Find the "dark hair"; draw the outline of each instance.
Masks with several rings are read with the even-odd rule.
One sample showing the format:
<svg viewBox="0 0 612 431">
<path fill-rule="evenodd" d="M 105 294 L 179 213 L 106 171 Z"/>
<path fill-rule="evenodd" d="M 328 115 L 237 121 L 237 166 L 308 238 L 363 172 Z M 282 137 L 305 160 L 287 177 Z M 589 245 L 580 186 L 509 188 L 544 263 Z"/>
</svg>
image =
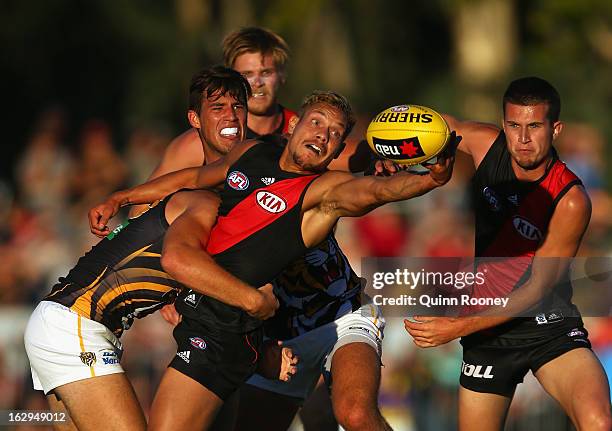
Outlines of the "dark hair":
<svg viewBox="0 0 612 431">
<path fill-rule="evenodd" d="M 315 90 L 305 98 L 301 106 L 299 116 L 302 117 L 306 110 L 312 105 L 320 103 L 324 103 L 339 109 L 345 117 L 346 121 L 346 128 L 342 139 L 345 139 L 350 133 L 356 121 L 353 111 L 347 99 L 340 94 L 332 91 Z"/>
<path fill-rule="evenodd" d="M 559 120 L 560 112 L 560 96 L 556 89 L 546 80 L 536 77 L 524 77 L 511 82 L 506 91 L 503 97 L 504 113 L 506 103 L 510 103 L 518 105 L 529 106 L 544 103 L 548 105 L 547 117 L 551 122 L 555 122 Z"/>
<path fill-rule="evenodd" d="M 246 106 L 248 99 L 251 95 L 251 88 L 247 80 L 239 73 L 221 65 L 216 65 L 202 70 L 193 76 L 191 82 L 189 89 L 189 110 L 193 110 L 199 114 L 200 112 L 203 97 L 208 98 L 217 93 L 220 97 L 227 93 L 234 98 Z"/>
<path fill-rule="evenodd" d="M 235 61 L 237 57 L 245 53 L 261 53 L 261 55 L 272 55 L 276 67 L 283 73 L 290 56 L 290 51 L 288 46 L 284 39 L 275 33 L 267 29 L 259 27 L 246 27 L 238 30 L 227 35 L 222 42 L 224 60 L 226 67 L 233 67 Z"/>
</svg>

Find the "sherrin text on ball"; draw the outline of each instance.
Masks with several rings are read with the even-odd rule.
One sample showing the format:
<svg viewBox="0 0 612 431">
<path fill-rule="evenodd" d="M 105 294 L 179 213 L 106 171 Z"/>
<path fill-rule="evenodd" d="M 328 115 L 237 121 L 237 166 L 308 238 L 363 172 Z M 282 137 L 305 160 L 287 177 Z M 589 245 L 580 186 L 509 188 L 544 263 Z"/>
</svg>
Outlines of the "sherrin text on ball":
<svg viewBox="0 0 612 431">
<path fill-rule="evenodd" d="M 384 158 L 389 159 L 397 163 L 411 165 L 419 164 L 430 160 L 444 150 L 449 141 L 450 135 L 450 130 L 444 118 L 431 108 L 417 105 L 397 105 L 389 108 L 376 115 L 369 125 L 366 134 L 368 143 L 374 152 Z"/>
</svg>

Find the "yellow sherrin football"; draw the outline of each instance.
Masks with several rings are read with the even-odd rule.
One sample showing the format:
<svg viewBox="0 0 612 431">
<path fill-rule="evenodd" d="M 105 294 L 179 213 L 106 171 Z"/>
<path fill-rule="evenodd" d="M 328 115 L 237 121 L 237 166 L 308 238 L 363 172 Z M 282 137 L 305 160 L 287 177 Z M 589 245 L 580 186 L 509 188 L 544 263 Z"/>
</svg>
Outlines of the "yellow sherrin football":
<svg viewBox="0 0 612 431">
<path fill-rule="evenodd" d="M 382 157 L 401 164 L 413 165 L 422 163 L 438 155 L 448 144 L 451 131 L 443 117 L 431 108 L 415 105 L 397 105 L 389 108 L 376 115 L 369 125 L 366 134 L 368 143 L 374 152 Z"/>
</svg>

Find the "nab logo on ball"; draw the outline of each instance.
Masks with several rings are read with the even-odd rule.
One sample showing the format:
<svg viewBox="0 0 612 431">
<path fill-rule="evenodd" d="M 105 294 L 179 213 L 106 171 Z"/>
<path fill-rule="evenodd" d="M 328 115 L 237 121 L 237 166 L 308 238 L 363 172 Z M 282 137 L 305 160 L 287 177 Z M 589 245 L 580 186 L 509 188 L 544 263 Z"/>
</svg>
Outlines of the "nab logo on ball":
<svg viewBox="0 0 612 431">
<path fill-rule="evenodd" d="M 242 191 L 247 189 L 249 185 L 249 181 L 248 177 L 239 171 L 233 171 L 228 175 L 227 180 L 228 185 L 232 188 L 236 190 Z"/>
<path fill-rule="evenodd" d="M 284 199 L 268 191 L 263 191 L 259 191 L 256 195 L 256 200 L 257 204 L 265 210 L 271 213 L 281 213 L 288 207 Z"/>
<path fill-rule="evenodd" d="M 413 165 L 425 162 L 435 157 L 444 150 L 449 140 L 450 134 L 449 128 L 442 116 L 430 108 L 416 105 L 398 105 L 389 108 L 376 115 L 369 125 L 366 134 L 368 143 L 374 152 L 381 156 L 402 164 Z"/>
<path fill-rule="evenodd" d="M 423 157 L 425 153 L 417 137 L 399 140 L 390 140 L 373 137 L 373 142 L 377 152 L 387 158 L 394 160 L 403 160 Z"/>
</svg>

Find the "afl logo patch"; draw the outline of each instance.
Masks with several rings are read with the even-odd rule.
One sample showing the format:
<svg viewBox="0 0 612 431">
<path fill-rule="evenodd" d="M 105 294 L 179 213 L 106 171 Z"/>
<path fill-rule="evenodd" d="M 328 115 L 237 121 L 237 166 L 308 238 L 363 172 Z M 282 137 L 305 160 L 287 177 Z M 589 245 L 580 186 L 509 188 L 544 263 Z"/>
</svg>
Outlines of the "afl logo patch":
<svg viewBox="0 0 612 431">
<path fill-rule="evenodd" d="M 230 187 L 236 190 L 242 191 L 247 189 L 249 185 L 249 179 L 242 172 L 238 171 L 232 171 L 227 177 L 227 182 Z"/>
<path fill-rule="evenodd" d="M 193 337 L 189 338 L 191 345 L 197 348 L 202 350 L 206 349 L 207 345 L 205 341 L 202 338 L 198 337 Z"/>
<path fill-rule="evenodd" d="M 391 108 L 389 109 L 393 112 L 404 112 L 409 110 L 409 106 L 407 105 L 399 105 Z"/>
<path fill-rule="evenodd" d="M 496 212 L 500 210 L 501 208 L 501 204 L 498 197 L 497 196 L 494 191 L 494 190 L 489 187 L 485 187 L 483 190 L 483 195 L 491 210 Z"/>
<path fill-rule="evenodd" d="M 265 210 L 271 213 L 281 213 L 288 207 L 284 199 L 268 191 L 264 191 L 260 191 L 256 194 L 256 198 L 257 204 Z"/>
<path fill-rule="evenodd" d="M 540 241 L 542 238 L 542 234 L 540 230 L 534 225 L 526 219 L 516 215 L 513 219 L 513 224 L 518 233 L 525 238 L 529 240 L 536 241 Z"/>
</svg>

